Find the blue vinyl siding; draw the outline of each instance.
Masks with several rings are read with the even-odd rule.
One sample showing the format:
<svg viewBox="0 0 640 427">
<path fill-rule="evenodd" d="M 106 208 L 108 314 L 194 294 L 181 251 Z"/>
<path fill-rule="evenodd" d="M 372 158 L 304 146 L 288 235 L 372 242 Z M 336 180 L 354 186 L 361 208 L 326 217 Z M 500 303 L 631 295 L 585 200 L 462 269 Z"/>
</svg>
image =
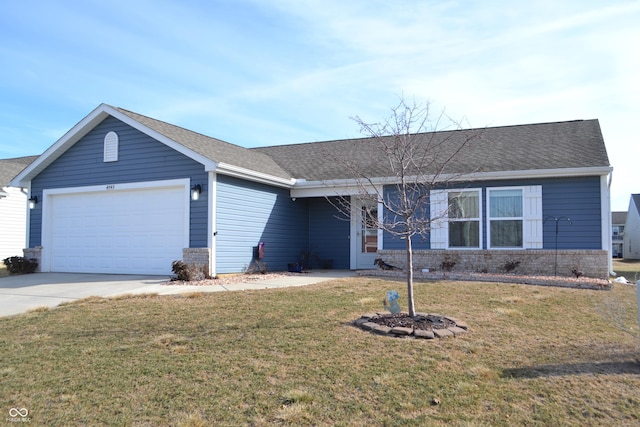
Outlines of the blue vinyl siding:
<svg viewBox="0 0 640 427">
<path fill-rule="evenodd" d="M 390 250 L 406 250 L 406 241 L 395 235 L 384 230 L 383 235 L 383 248 Z M 420 235 L 413 236 L 411 243 L 414 250 L 423 250 L 430 249 L 430 237 L 428 231 L 424 236 Z M 384 194 L 385 200 L 392 200 L 398 193 L 396 186 L 386 186 L 384 189 Z M 429 215 L 429 207 L 425 205 L 426 214 Z"/>
<path fill-rule="evenodd" d="M 542 185 L 542 201 L 543 219 L 550 217 L 566 217 L 571 218 L 571 225 L 564 220 L 560 222 L 557 243 L 559 249 L 601 249 L 602 245 L 601 236 L 601 211 L 600 176 L 585 177 L 490 181 L 453 185 L 448 188 L 482 188 L 482 198 L 483 238 L 482 247 L 487 249 L 486 204 L 487 188 L 497 187 Z M 543 249 L 555 249 L 555 222 L 549 218 L 543 226 Z M 388 233 L 384 233 L 384 249 L 405 249 L 404 241 Z M 413 249 L 430 249 L 428 237 L 426 241 L 419 237 L 414 239 Z"/>
<path fill-rule="evenodd" d="M 558 249 L 602 249 L 602 237 L 600 177 L 587 177 L 585 178 L 559 179 L 546 182 L 543 187 L 542 201 L 543 205 L 543 220 L 548 217 L 568 217 L 572 220 L 570 224 L 563 220 L 559 223 L 558 232 Z M 555 249 L 555 221 L 549 219 L 544 223 L 543 234 L 543 249 Z"/>
<path fill-rule="evenodd" d="M 329 259 L 333 259 L 333 268 L 338 269 L 350 269 L 350 223 L 349 218 L 343 218 L 340 214 L 336 207 L 324 198 L 314 198 L 308 200 L 309 206 L 309 237 L 310 251 L 323 260 Z M 317 264 L 312 258 L 312 267 L 317 268 Z"/>
<path fill-rule="evenodd" d="M 298 262 L 302 252 L 307 250 L 309 246 L 308 204 L 303 198 L 292 202 L 288 189 L 282 189 L 218 174 L 217 178 L 216 253 L 216 273 L 230 273 L 239 272 L 251 264 L 254 247 L 264 241 L 265 256 L 263 260 L 270 271 L 281 271 L 287 269 L 287 264 Z"/>
<path fill-rule="evenodd" d="M 193 184 L 201 184 L 203 191 L 200 201 L 190 201 L 190 247 L 207 247 L 207 174 L 202 165 L 139 131 L 112 117 L 109 117 L 98 125 L 32 180 L 32 193 L 42 199 L 43 189 L 76 187 L 186 178 L 190 177 Z M 103 159 L 104 137 L 109 131 L 115 131 L 119 137 L 119 161 L 105 163 Z M 29 247 L 41 245 L 42 208 L 31 210 L 30 235 Z"/>
</svg>

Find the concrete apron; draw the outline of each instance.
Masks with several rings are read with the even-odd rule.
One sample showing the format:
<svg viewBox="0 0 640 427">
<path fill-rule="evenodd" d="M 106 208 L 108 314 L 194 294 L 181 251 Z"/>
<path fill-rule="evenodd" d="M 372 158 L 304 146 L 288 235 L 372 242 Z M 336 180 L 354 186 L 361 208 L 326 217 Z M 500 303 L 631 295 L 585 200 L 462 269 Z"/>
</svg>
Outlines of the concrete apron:
<svg viewBox="0 0 640 427">
<path fill-rule="evenodd" d="M 354 276 L 356 272 L 339 270 L 320 270 L 311 272 L 276 278 L 243 283 L 203 286 L 177 285 L 164 285 L 169 279 L 165 276 L 145 276 L 71 273 L 38 273 L 0 278 L 0 317 L 18 314 L 40 307 L 54 307 L 62 303 L 95 296 L 100 297 L 112 297 L 124 295 L 152 294 L 167 295 L 198 292 L 211 292 L 264 289 L 303 286 L 334 279 Z"/>
</svg>

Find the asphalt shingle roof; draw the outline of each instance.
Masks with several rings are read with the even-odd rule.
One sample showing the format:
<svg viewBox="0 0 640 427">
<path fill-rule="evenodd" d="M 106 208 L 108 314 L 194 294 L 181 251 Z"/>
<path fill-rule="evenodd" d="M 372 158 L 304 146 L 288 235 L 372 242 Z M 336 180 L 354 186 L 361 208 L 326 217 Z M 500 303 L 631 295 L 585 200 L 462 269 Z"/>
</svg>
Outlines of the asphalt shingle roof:
<svg viewBox="0 0 640 427">
<path fill-rule="evenodd" d="M 201 134 L 196 132 L 117 107 L 113 107 L 122 113 L 153 130 L 193 151 L 209 159 L 219 163 L 223 163 L 274 176 L 287 179 L 292 177 L 267 154 L 252 150 Z"/>
<path fill-rule="evenodd" d="M 423 147 L 431 146 L 434 161 L 428 163 L 420 172 L 425 174 L 436 173 L 435 169 L 465 141 L 469 142 L 446 164 L 445 173 L 454 173 L 519 171 L 573 168 L 604 167 L 610 166 L 598 120 L 579 120 L 574 121 L 497 127 L 416 134 L 409 136 Z M 355 139 L 253 148 L 249 150 L 268 155 L 293 177 L 314 180 L 348 179 L 354 177 L 350 164 L 369 177 L 392 176 L 387 158 L 378 150 L 379 144 L 372 138 Z"/>
<path fill-rule="evenodd" d="M 622 224 L 623 225 L 626 223 L 627 213 L 626 211 L 622 212 L 623 211 L 615 211 L 611 213 L 612 219 L 612 224 L 614 225 L 618 225 Z"/>
<path fill-rule="evenodd" d="M 39 157 L 37 156 L 27 156 L 25 157 L 14 158 L 4 159 L 0 159 L 0 188 L 7 187 L 10 181 L 17 175 L 26 167 Z"/>
</svg>

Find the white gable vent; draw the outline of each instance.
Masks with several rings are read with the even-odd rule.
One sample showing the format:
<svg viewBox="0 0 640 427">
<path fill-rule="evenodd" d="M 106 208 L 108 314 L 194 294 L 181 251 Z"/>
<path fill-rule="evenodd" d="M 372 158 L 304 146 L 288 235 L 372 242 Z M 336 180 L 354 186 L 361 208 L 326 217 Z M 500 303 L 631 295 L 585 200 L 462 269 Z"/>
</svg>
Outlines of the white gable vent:
<svg viewBox="0 0 640 427">
<path fill-rule="evenodd" d="M 118 149 L 119 139 L 118 135 L 113 131 L 109 131 L 106 135 L 104 139 L 104 162 L 113 162 L 118 160 Z"/>
</svg>

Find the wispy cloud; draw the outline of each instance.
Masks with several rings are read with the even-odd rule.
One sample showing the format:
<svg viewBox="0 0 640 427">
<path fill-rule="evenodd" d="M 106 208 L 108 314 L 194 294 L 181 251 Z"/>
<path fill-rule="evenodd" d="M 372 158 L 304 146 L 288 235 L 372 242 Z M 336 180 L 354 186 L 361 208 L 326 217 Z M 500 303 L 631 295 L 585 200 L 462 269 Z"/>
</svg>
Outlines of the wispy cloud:
<svg viewBox="0 0 640 427">
<path fill-rule="evenodd" d="M 455 119 L 466 117 L 472 126 L 495 125 L 599 117 L 616 172 L 614 191 L 617 206 L 627 203 L 633 188 L 631 156 L 639 154 L 630 144 L 639 90 L 636 77 L 640 57 L 634 54 L 639 37 L 640 1 L 542 0 L 536 2 L 367 0 L 217 0 L 209 2 L 160 0 L 66 1 L 7 2 L 0 17 L 0 87 L 1 93 L 0 132 L 12 142 L 0 141 L 0 157 L 41 152 L 101 102 L 117 105 L 235 143 L 248 146 L 298 142 L 359 136 L 351 115 L 373 120 L 384 118 L 399 95 L 432 101 L 434 110 L 446 109 Z"/>
</svg>

